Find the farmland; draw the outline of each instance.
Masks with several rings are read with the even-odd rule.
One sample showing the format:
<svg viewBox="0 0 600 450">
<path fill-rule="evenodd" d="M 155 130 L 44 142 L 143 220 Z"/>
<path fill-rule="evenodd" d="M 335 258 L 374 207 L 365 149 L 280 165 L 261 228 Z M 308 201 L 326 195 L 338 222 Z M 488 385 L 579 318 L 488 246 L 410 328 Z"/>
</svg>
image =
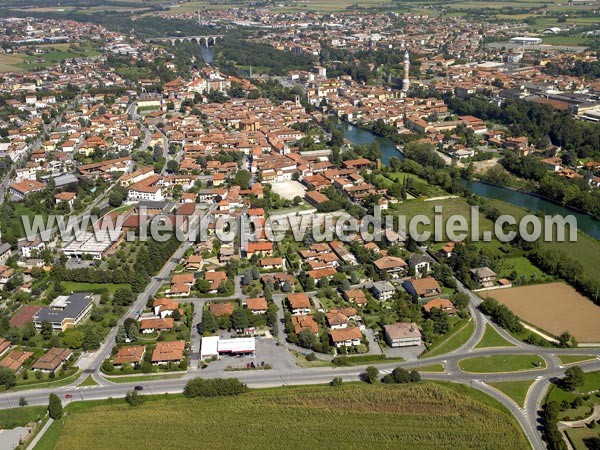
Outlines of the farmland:
<svg viewBox="0 0 600 450">
<path fill-rule="evenodd" d="M 66 417 L 52 425 L 42 448 L 79 449 L 114 449 L 114 436 L 119 435 L 119 446 L 123 448 L 193 448 L 201 442 L 203 448 L 241 448 L 241 436 L 245 436 L 243 446 L 249 448 L 352 448 L 368 441 L 370 448 L 421 448 L 526 449 L 528 445 L 518 426 L 502 406 L 488 397 L 468 387 L 427 382 L 414 385 L 383 385 L 349 384 L 336 388 L 326 386 L 292 387 L 253 391 L 234 398 L 187 399 L 158 397 L 134 409 L 119 400 L 74 404 L 68 407 Z M 161 433 L 155 433 L 157 420 L 161 423 Z M 235 430 L 235 432 L 219 432 L 219 430 Z"/>
<path fill-rule="evenodd" d="M 493 293 L 494 298 L 511 309 L 515 314 L 525 321 L 534 325 L 554 335 L 558 335 L 565 331 L 569 331 L 579 342 L 600 342 L 600 329 L 598 325 L 600 321 L 600 307 L 596 305 L 581 295 L 572 287 L 563 283 L 552 283 L 543 285 L 528 286 L 499 290 Z"/>
</svg>

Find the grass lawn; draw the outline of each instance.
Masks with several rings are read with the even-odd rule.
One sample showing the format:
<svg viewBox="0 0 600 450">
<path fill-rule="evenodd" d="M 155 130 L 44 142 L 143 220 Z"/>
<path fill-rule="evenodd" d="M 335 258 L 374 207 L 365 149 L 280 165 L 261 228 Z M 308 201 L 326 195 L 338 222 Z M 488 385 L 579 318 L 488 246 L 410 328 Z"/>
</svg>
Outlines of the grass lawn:
<svg viewBox="0 0 600 450">
<path fill-rule="evenodd" d="M 467 358 L 459 361 L 459 368 L 464 371 L 474 373 L 493 373 L 512 372 L 525 371 L 545 368 L 545 363 L 543 359 L 536 355 L 492 355 L 494 356 L 477 357 Z"/>
<path fill-rule="evenodd" d="M 115 383 L 123 383 L 140 382 L 157 380 L 176 379 L 181 378 L 185 373 L 177 374 L 171 374 L 162 375 L 156 374 L 153 375 L 123 376 L 107 377 L 108 380 Z"/>
<path fill-rule="evenodd" d="M 78 385 L 79 387 L 92 386 L 97 386 L 98 384 L 90 374 L 89 376 L 85 378 L 83 382 Z"/>
<path fill-rule="evenodd" d="M 539 241 L 541 247 L 551 248 L 565 254 L 570 258 L 578 260 L 581 264 L 585 274 L 594 279 L 600 278 L 600 241 L 578 230 L 577 241 L 573 242 L 546 242 L 542 240 Z M 528 213 L 524 208 L 517 207 L 501 201 L 488 199 L 489 204 L 498 208 L 502 211 L 502 214 L 510 214 L 518 220 Z"/>
<path fill-rule="evenodd" d="M 541 281 L 545 279 L 546 275 L 529 261 L 526 257 L 522 256 L 520 257 L 506 258 L 499 261 L 496 267 L 496 271 L 498 275 L 498 278 L 508 278 L 515 271 L 517 275 L 516 279 L 523 277 L 529 279 L 533 278 Z"/>
<path fill-rule="evenodd" d="M 590 429 L 586 427 L 580 428 L 568 428 L 566 431 L 567 436 L 572 445 L 575 450 L 586 450 L 590 449 L 584 443 L 583 439 L 594 437 L 600 437 L 600 433 L 597 428 L 595 429 Z"/>
<path fill-rule="evenodd" d="M 430 231 L 434 240 L 434 217 L 438 215 L 434 213 L 436 205 L 443 207 L 440 215 L 444 221 L 453 215 L 458 215 L 466 218 L 470 231 L 471 215 L 471 206 L 462 198 L 449 198 L 435 201 L 409 200 L 401 204 L 394 206 L 394 213 L 398 213 L 401 216 L 406 216 L 406 227 L 408 228 L 411 218 L 417 215 L 426 215 L 430 220 L 432 224 L 425 226 L 418 226 L 419 232 Z M 491 231 L 493 228 L 492 222 L 480 214 L 479 217 L 479 226 L 480 234 L 484 231 Z M 443 241 L 447 240 L 444 227 L 441 238 Z"/>
<path fill-rule="evenodd" d="M 194 448 L 202 441 L 202 448 L 268 448 L 279 447 L 312 449 L 357 447 L 358 442 L 368 442 L 371 448 L 471 448 L 524 449 L 529 447 L 519 427 L 507 410 L 487 396 L 465 386 L 451 386 L 445 383 L 420 382 L 416 384 L 396 385 L 348 383 L 336 388 L 328 386 L 303 386 L 254 390 L 236 397 L 186 399 L 179 396 L 158 396 L 135 408 L 127 407 L 122 399 L 69 404 L 65 418 L 54 423 L 42 443 L 35 449 L 114 449 L 114 436 L 119 436 L 119 447 L 135 449 L 158 448 Z M 216 428 L 236 432 L 215 432 Z M 298 433 L 299 429 L 310 430 L 310 433 Z M 344 427 L 337 426 L 343 416 Z"/>
<path fill-rule="evenodd" d="M 0 429 L 11 429 L 19 426 L 23 426 L 41 419 L 45 417 L 47 409 L 45 406 L 33 406 L 29 407 L 23 407 L 11 409 L 0 410 Z"/>
<path fill-rule="evenodd" d="M 68 282 L 64 281 L 60 284 L 69 292 L 85 292 L 100 293 L 105 291 L 112 295 L 116 290 L 130 286 L 127 284 L 95 283 L 88 283 Z"/>
<path fill-rule="evenodd" d="M 312 361 L 308 361 L 303 353 L 295 351 L 292 351 L 292 353 L 296 358 L 296 364 L 301 367 L 305 368 L 316 367 L 334 367 L 331 362 L 322 360 L 317 358 L 316 360 Z"/>
<path fill-rule="evenodd" d="M 475 348 L 505 347 L 512 347 L 515 346 L 501 336 L 497 331 L 488 324 L 486 324 L 484 335 Z"/>
<path fill-rule="evenodd" d="M 444 373 L 445 371 L 444 365 L 440 363 L 436 364 L 435 364 L 419 367 L 415 369 L 419 372 L 430 373 Z"/>
<path fill-rule="evenodd" d="M 491 386 L 497 389 L 502 392 L 508 396 L 520 407 L 524 406 L 527 393 L 534 380 L 527 380 L 523 381 L 517 381 L 503 382 L 487 383 Z"/>
<path fill-rule="evenodd" d="M 574 364 L 579 362 L 588 361 L 595 359 L 595 356 L 591 355 L 571 355 L 565 354 L 563 355 L 557 355 L 563 365 L 567 365 Z"/>
<path fill-rule="evenodd" d="M 450 333 L 444 336 L 438 341 L 433 343 L 420 357 L 423 358 L 438 356 L 455 350 L 465 343 L 471 336 L 475 330 L 475 322 L 472 320 L 468 320 L 461 325 L 456 325 Z"/>
</svg>

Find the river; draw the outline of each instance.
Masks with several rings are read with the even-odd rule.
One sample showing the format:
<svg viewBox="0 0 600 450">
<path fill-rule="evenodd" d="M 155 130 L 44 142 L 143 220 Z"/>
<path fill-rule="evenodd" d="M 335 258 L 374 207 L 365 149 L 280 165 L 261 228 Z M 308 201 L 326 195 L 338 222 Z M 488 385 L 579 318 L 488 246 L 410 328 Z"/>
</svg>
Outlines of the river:
<svg viewBox="0 0 600 450">
<path fill-rule="evenodd" d="M 476 194 L 482 197 L 499 200 L 534 211 L 539 211 L 549 215 L 558 215 L 563 216 L 572 215 L 576 218 L 578 229 L 595 238 L 600 240 L 600 221 L 594 219 L 589 215 L 566 208 L 537 196 L 501 187 L 474 181 L 469 181 L 465 184 Z M 395 144 L 389 139 L 374 135 L 371 131 L 340 121 L 338 127 L 344 130 L 346 139 L 355 145 L 365 145 L 377 141 L 382 154 L 381 160 L 383 164 L 387 164 L 392 156 L 402 159 L 403 155 L 397 150 Z"/>
<path fill-rule="evenodd" d="M 201 45 L 200 48 L 200 55 L 204 62 L 208 64 L 211 64 L 214 59 L 214 53 L 212 47 L 206 47 Z"/>
</svg>

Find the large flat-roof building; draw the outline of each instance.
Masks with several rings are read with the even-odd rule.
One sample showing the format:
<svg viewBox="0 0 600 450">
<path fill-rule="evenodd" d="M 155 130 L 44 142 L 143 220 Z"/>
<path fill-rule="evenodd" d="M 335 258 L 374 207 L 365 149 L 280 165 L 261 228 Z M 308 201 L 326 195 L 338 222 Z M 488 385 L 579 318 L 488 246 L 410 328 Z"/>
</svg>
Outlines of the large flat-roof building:
<svg viewBox="0 0 600 450">
<path fill-rule="evenodd" d="M 538 45 L 542 43 L 542 39 L 537 37 L 512 37 L 509 42 L 512 44 L 527 45 Z"/>
<path fill-rule="evenodd" d="M 93 306 L 93 294 L 89 293 L 74 293 L 68 296 L 59 296 L 46 308 L 41 308 L 34 316 L 33 321 L 37 329 L 41 329 L 42 323 L 47 320 L 52 326 L 53 330 L 58 331 L 64 331 L 69 328 L 79 325 L 89 314 Z"/>
</svg>

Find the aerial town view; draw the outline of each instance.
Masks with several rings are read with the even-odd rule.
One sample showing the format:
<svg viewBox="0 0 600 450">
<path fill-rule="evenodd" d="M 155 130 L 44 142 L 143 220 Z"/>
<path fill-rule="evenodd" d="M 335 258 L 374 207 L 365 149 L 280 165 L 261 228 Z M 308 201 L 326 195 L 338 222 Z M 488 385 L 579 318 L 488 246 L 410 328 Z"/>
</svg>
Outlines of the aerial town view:
<svg viewBox="0 0 600 450">
<path fill-rule="evenodd" d="M 600 0 L 116 0 L 0 0 L 0 450 L 195 449 L 380 449 L 600 450 Z"/>
</svg>

